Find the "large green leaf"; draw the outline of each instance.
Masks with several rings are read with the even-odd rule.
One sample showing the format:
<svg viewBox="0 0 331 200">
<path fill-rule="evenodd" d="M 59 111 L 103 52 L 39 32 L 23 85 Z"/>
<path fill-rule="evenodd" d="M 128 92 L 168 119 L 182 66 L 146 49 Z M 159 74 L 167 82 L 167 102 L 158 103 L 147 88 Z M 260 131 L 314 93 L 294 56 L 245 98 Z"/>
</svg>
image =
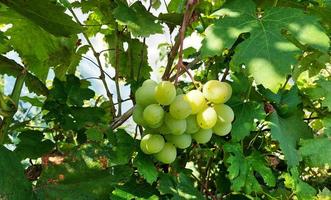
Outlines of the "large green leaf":
<svg viewBox="0 0 331 200">
<path fill-rule="evenodd" d="M 289 117 L 285 118 L 280 117 L 276 111 L 271 113 L 269 117 L 270 124 L 271 130 L 271 135 L 273 139 L 278 141 L 281 149 L 283 152 L 287 161 L 288 166 L 291 167 L 298 165 L 301 158 L 299 153 L 297 149 L 297 144 L 300 139 L 306 139 L 312 137 L 312 131 L 308 126 L 303 120 L 303 114 L 298 111 L 294 113 Z"/>
<path fill-rule="evenodd" d="M 70 49 L 68 50 L 68 43 L 70 48 L 74 48 L 75 41 L 77 36 L 72 36 L 72 38 L 58 38 L 51 34 L 13 10 L 9 8 L 5 8 L 0 4 L 0 14 L 1 16 L 0 20 L 0 24 L 10 24 L 13 26 L 4 33 L 9 39 L 8 43 L 16 52 L 18 52 L 20 57 L 26 68 L 30 71 L 42 81 L 45 81 L 50 67 L 56 67 L 61 64 L 64 65 L 69 62 L 68 59 L 72 59 L 70 55 L 76 53 Z M 70 51 L 70 54 L 67 52 Z"/>
<path fill-rule="evenodd" d="M 315 100 L 320 101 L 323 107 L 327 107 L 330 112 L 331 110 L 331 79 L 324 78 L 322 77 L 316 81 L 314 86 L 305 90 L 306 94 L 313 100 Z"/>
<path fill-rule="evenodd" d="M 55 1 L 47 0 L 40 1 L 38 0 L 1 0 L 0 2 L 6 5 L 31 21 L 42 28 L 51 33 L 58 36 L 69 36 L 72 34 L 76 34 L 81 32 L 82 28 L 76 22 L 72 21 L 71 17 L 64 13 L 66 9 Z"/>
<path fill-rule="evenodd" d="M 331 139 L 327 138 L 313 138 L 315 139 L 304 140 L 300 142 L 301 146 L 299 150 L 304 160 L 311 166 L 317 166 L 322 167 L 325 165 L 331 165 Z"/>
<path fill-rule="evenodd" d="M 147 58 L 147 46 L 143 43 L 136 39 L 132 39 L 122 35 L 114 33 L 115 34 L 108 35 L 106 38 L 109 48 L 113 50 L 108 53 L 108 57 L 109 61 L 113 68 L 118 68 L 118 74 L 119 78 L 123 78 L 129 83 L 134 81 L 138 81 L 148 79 L 152 70 L 148 63 Z M 125 51 L 123 47 L 123 43 L 127 43 L 129 48 Z"/>
<path fill-rule="evenodd" d="M 0 145 L 0 172 L 1 170 L 0 177 L 0 199 L 9 200 L 33 200 L 32 186 L 25 177 L 23 168 L 21 165 L 20 161 L 15 153 L 10 151 L 4 147 Z"/>
<path fill-rule="evenodd" d="M 251 102 L 247 102 L 240 104 L 235 105 L 233 108 L 236 118 L 233 124 L 233 127 L 231 132 L 232 137 L 234 141 L 239 141 L 243 139 L 251 133 L 249 132 L 253 130 L 257 127 L 254 121 L 255 119 L 259 120 L 263 120 L 266 116 L 261 103 L 253 102 L 255 101 L 249 101 Z"/>
<path fill-rule="evenodd" d="M 151 34 L 160 33 L 162 32 L 162 28 L 161 24 L 154 22 L 158 19 L 157 18 L 153 16 L 150 12 L 148 12 L 142 4 L 142 3 L 138 1 L 134 3 L 129 7 L 119 1 L 118 2 L 118 6 L 113 12 L 113 14 L 118 21 L 122 24 L 126 25 L 132 34 L 136 36 L 140 36 L 145 37 L 150 35 Z"/>
<path fill-rule="evenodd" d="M 160 177 L 158 188 L 162 195 L 163 194 L 167 194 L 174 195 L 172 199 L 176 200 L 193 199 L 204 199 L 203 195 L 198 191 L 194 185 L 194 181 L 184 173 L 182 171 L 177 178 L 168 174 L 162 174 Z"/>
<path fill-rule="evenodd" d="M 262 84 L 267 88 L 276 91 L 285 80 L 286 76 L 291 73 L 291 65 L 297 64 L 296 56 L 301 53 L 301 50 L 289 41 L 282 32 L 285 30 L 289 31 L 298 41 L 305 45 L 310 45 L 323 51 L 327 50 L 329 46 L 329 39 L 322 29 L 318 22 L 318 19 L 307 15 L 301 10 L 293 8 L 277 7 L 266 9 L 263 13 L 256 12 L 256 5 L 250 0 L 245 1 L 235 0 L 225 4 L 223 9 L 217 11 L 217 14 L 225 17 L 218 20 L 206 29 L 206 37 L 204 41 L 201 50 L 203 56 L 209 56 L 220 55 L 225 48 L 230 48 L 240 34 L 246 32 L 250 32 L 250 37 L 243 42 L 238 46 L 231 62 L 233 66 L 237 67 L 242 64 L 246 65 L 250 73 L 258 84 Z"/>
<path fill-rule="evenodd" d="M 117 184 L 122 184 L 129 180 L 132 174 L 132 169 L 125 165 L 109 167 L 109 156 L 108 147 L 103 147 L 90 144 L 85 144 L 78 148 L 66 153 L 63 157 L 63 162 L 56 164 L 45 166 L 35 190 L 40 200 L 41 199 L 64 199 L 101 200 L 106 199 Z"/>
<path fill-rule="evenodd" d="M 154 187 L 150 185 L 145 182 L 139 182 L 134 178 L 133 178 L 125 184 L 120 186 L 117 186 L 110 196 L 110 199 L 115 200 L 125 200 L 129 199 L 142 200 L 156 200 L 160 199 L 157 196 L 158 192 L 157 191 Z"/>
<path fill-rule="evenodd" d="M 12 60 L 0 55 L 0 74 L 6 74 L 10 76 L 18 77 L 20 73 L 24 70 L 23 66 L 20 65 L 13 60 Z M 34 92 L 38 95 L 45 95 L 45 97 L 48 93 L 48 90 L 44 84 L 36 77 L 30 73 L 28 73 L 26 77 L 26 81 L 25 83 L 28 88 L 30 92 Z"/>
<path fill-rule="evenodd" d="M 156 181 L 156 180 L 158 176 L 158 172 L 151 157 L 147 155 L 146 156 L 143 152 L 139 151 L 133 162 L 133 166 L 137 167 L 137 169 L 140 175 L 141 175 L 145 178 L 147 182 L 151 184 Z"/>
<path fill-rule="evenodd" d="M 243 155 L 242 148 L 239 144 L 233 144 L 229 143 L 224 145 L 224 150 L 229 153 L 230 153 L 230 157 L 226 161 L 227 164 L 229 164 L 228 171 L 229 172 L 228 176 L 232 183 L 231 187 L 234 191 L 238 192 L 242 190 L 249 194 L 253 192 L 258 192 L 262 191 L 262 187 L 255 177 L 254 172 L 256 172 L 261 175 L 264 181 L 267 185 L 272 187 L 275 186 L 276 181 L 271 169 L 266 166 L 266 162 L 260 153 L 254 152 L 246 157 Z"/>
<path fill-rule="evenodd" d="M 19 157 L 23 159 L 27 158 L 36 159 L 40 157 L 45 154 L 49 153 L 55 146 L 56 145 L 49 140 L 44 140 L 43 142 L 44 137 L 43 133 L 39 131 L 28 130 L 28 131 L 21 132 L 19 136 L 20 142 L 15 150 L 15 151 Z"/>
</svg>

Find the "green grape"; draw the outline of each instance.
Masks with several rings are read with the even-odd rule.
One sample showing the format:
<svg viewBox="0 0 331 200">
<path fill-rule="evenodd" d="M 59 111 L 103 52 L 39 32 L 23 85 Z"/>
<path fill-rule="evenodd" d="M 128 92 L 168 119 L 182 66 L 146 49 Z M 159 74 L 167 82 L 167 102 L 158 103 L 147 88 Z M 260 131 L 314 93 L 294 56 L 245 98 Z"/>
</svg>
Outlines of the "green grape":
<svg viewBox="0 0 331 200">
<path fill-rule="evenodd" d="M 174 135 L 168 134 L 170 135 L 166 135 L 165 137 L 168 143 L 169 142 L 173 144 L 178 148 L 183 149 L 187 148 L 191 145 L 192 139 L 191 135 L 187 134 L 178 135 Z"/>
<path fill-rule="evenodd" d="M 165 124 L 167 123 L 163 123 L 161 127 L 158 128 L 159 133 L 163 135 L 170 134 L 171 134 L 171 132 L 167 125 Z"/>
<path fill-rule="evenodd" d="M 148 124 L 147 126 L 153 129 L 155 129 L 159 128 L 164 124 L 163 121 L 163 120 L 158 123 L 154 124 Z"/>
<path fill-rule="evenodd" d="M 165 164 L 169 164 L 175 161 L 177 155 L 177 151 L 175 146 L 173 144 L 169 143 L 165 143 L 163 149 L 159 152 L 155 154 L 155 158 L 159 161 Z"/>
<path fill-rule="evenodd" d="M 157 85 L 155 89 L 155 97 L 156 101 L 162 105 L 170 105 L 175 98 L 176 96 L 176 89 L 174 85 L 171 82 L 167 81 L 163 81 Z"/>
<path fill-rule="evenodd" d="M 165 117 L 164 121 L 167 126 L 169 129 L 171 134 L 175 135 L 179 135 L 183 134 L 186 130 L 187 124 L 185 119 L 177 119 L 173 118 L 170 114 L 166 114 Z"/>
<path fill-rule="evenodd" d="M 198 90 L 190 90 L 186 95 L 187 99 L 191 106 L 192 110 L 192 114 L 196 114 L 202 110 L 206 105 L 206 103 L 207 103 L 203 94 Z"/>
<path fill-rule="evenodd" d="M 143 118 L 147 125 L 151 127 L 152 128 L 156 128 L 161 126 L 163 121 L 164 116 L 164 112 L 161 106 L 157 104 L 151 104 L 144 109 L 143 114 Z"/>
<path fill-rule="evenodd" d="M 192 109 L 188 101 L 187 100 L 185 95 L 177 95 L 175 99 L 170 105 L 169 111 L 173 118 L 178 119 L 184 119 L 189 116 L 192 112 Z"/>
<path fill-rule="evenodd" d="M 156 87 L 157 85 L 158 84 L 154 81 L 150 79 L 148 79 L 144 81 L 142 85 L 143 86 L 152 86 Z"/>
<path fill-rule="evenodd" d="M 212 130 L 210 129 L 200 129 L 200 130 L 192 135 L 192 137 L 197 143 L 204 144 L 210 141 L 210 140 L 212 136 Z"/>
<path fill-rule="evenodd" d="M 234 113 L 232 109 L 232 108 L 225 104 L 218 104 L 214 105 L 214 108 L 218 116 L 218 119 L 222 122 L 232 122 L 234 119 Z"/>
<path fill-rule="evenodd" d="M 223 122 L 219 120 L 218 120 L 214 127 L 212 128 L 214 129 L 212 129 L 215 134 L 220 136 L 224 136 L 228 134 L 228 132 L 229 134 L 232 128 L 232 124 L 229 122 Z"/>
<path fill-rule="evenodd" d="M 231 86 L 227 83 L 225 82 L 221 82 L 217 80 L 211 80 L 204 84 L 203 89 L 203 94 L 205 98 L 211 102 L 218 104 L 220 103 L 224 103 L 229 100 L 232 94 L 232 90 Z"/>
<path fill-rule="evenodd" d="M 213 127 L 216 124 L 217 120 L 217 114 L 213 107 L 207 107 L 207 108 L 203 110 L 197 114 L 197 121 L 199 126 L 204 129 L 209 129 Z"/>
<path fill-rule="evenodd" d="M 136 104 L 134 108 L 132 116 L 133 120 L 136 124 L 144 126 L 146 124 L 143 118 L 143 114 L 144 108 L 142 105 Z"/>
<path fill-rule="evenodd" d="M 183 90 L 180 88 L 176 88 L 176 94 L 177 96 L 183 94 L 184 94 Z"/>
<path fill-rule="evenodd" d="M 156 85 L 152 84 L 148 83 L 150 84 L 143 85 L 142 87 L 138 88 L 135 94 L 136 103 L 142 105 L 142 106 L 146 106 L 152 104 L 157 103 L 157 102 L 155 98 L 155 91 Z"/>
<path fill-rule="evenodd" d="M 186 120 L 187 127 L 186 128 L 186 133 L 191 134 L 195 133 L 196 132 L 200 129 L 200 127 L 197 122 L 196 115 L 191 115 L 187 117 Z"/>
<path fill-rule="evenodd" d="M 152 154 L 157 153 L 161 151 L 165 144 L 164 138 L 159 134 L 146 134 L 142 139 L 140 143 L 141 150 L 145 153 L 148 154 Z"/>
</svg>

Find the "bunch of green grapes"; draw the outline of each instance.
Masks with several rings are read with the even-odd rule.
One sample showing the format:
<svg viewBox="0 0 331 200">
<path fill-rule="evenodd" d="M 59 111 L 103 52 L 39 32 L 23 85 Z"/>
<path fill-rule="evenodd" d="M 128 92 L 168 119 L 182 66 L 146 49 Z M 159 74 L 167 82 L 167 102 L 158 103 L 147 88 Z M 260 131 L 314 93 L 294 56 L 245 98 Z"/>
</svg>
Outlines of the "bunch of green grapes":
<svg viewBox="0 0 331 200">
<path fill-rule="evenodd" d="M 234 119 L 234 113 L 232 109 L 224 103 L 228 101 L 232 94 L 232 88 L 228 83 L 215 80 L 211 80 L 204 84 L 201 91 L 197 89 L 192 90 L 185 94 L 176 89 L 173 83 L 166 81 L 158 83 L 152 80 L 146 80 L 142 85 L 135 93 L 136 104 L 133 113 L 133 120 L 144 128 L 144 135 L 141 140 L 140 145 L 141 150 L 146 154 L 152 154 L 159 161 L 166 164 L 172 163 L 176 159 L 177 153 L 177 148 L 182 149 L 188 148 L 194 139 L 197 143 L 204 144 L 210 141 L 213 133 L 220 136 L 224 136 L 230 133 L 232 127 L 231 123 Z"/>
</svg>

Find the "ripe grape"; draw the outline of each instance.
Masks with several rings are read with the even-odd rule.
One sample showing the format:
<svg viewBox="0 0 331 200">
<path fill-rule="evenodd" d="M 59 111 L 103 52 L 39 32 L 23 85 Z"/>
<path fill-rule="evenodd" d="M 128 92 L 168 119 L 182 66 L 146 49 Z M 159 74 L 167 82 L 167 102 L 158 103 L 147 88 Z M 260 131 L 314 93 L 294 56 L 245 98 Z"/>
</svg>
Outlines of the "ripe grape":
<svg viewBox="0 0 331 200">
<path fill-rule="evenodd" d="M 159 133 L 164 135 L 169 134 L 171 134 L 171 131 L 170 130 L 166 124 L 167 123 L 163 123 L 162 126 L 161 125 L 158 129 Z"/>
<path fill-rule="evenodd" d="M 164 115 L 164 112 L 161 106 L 157 104 L 151 104 L 144 109 L 143 114 L 143 118 L 147 125 L 151 127 L 152 128 L 156 128 L 161 126 L 162 124 L 163 119 Z"/>
<path fill-rule="evenodd" d="M 179 135 L 183 134 L 186 130 L 187 124 L 185 119 L 177 119 L 173 118 L 170 114 L 166 114 L 164 121 L 167 126 L 169 129 L 171 134 L 175 135 Z"/>
<path fill-rule="evenodd" d="M 142 139 L 140 143 L 141 150 L 145 153 L 148 154 L 152 154 L 157 153 L 161 151 L 165 144 L 164 138 L 161 135 L 157 134 L 146 134 Z"/>
<path fill-rule="evenodd" d="M 192 139 L 191 135 L 187 134 L 177 135 L 168 134 L 170 135 L 166 135 L 165 137 L 168 143 L 169 142 L 173 144 L 178 148 L 183 149 L 187 148 L 191 145 Z"/>
<path fill-rule="evenodd" d="M 232 128 L 232 124 L 229 122 L 223 122 L 219 120 L 218 120 L 214 127 L 212 128 L 214 129 L 212 129 L 215 134 L 220 136 L 224 136 L 228 134 L 228 132 L 229 134 Z"/>
<path fill-rule="evenodd" d="M 218 119 L 222 122 L 232 122 L 234 119 L 234 113 L 232 109 L 232 108 L 225 104 L 218 104 L 214 105 L 214 108 L 218 116 Z"/>
<path fill-rule="evenodd" d="M 138 124 L 138 125 L 142 125 L 144 126 L 146 124 L 143 118 L 143 114 L 144 108 L 142 105 L 136 104 L 133 111 L 132 117 L 134 122 Z"/>
<path fill-rule="evenodd" d="M 156 85 L 149 83 L 148 84 L 141 86 L 143 87 L 138 88 L 135 94 L 135 98 L 138 105 L 139 104 L 143 106 L 146 106 L 152 104 L 157 103 L 155 97 L 155 89 Z"/>
<path fill-rule="evenodd" d="M 197 114 L 197 121 L 199 126 L 204 129 L 209 129 L 213 127 L 216 124 L 217 120 L 217 114 L 213 107 L 207 107 L 207 108 L 203 110 Z"/>
<path fill-rule="evenodd" d="M 184 95 L 177 95 L 175 99 L 170 105 L 169 111 L 173 118 L 178 119 L 184 119 L 189 116 L 192 112 L 192 109 L 190 105 L 186 99 L 186 96 Z"/>
<path fill-rule="evenodd" d="M 225 82 L 221 82 L 217 80 L 211 80 L 204 84 L 203 89 L 203 94 L 205 98 L 211 102 L 219 104 L 220 103 L 224 103 L 229 100 L 232 94 L 232 90 L 231 86 L 227 83 Z"/>
<path fill-rule="evenodd" d="M 163 81 L 157 85 L 155 89 L 155 97 L 156 101 L 162 105 L 170 105 L 175 98 L 176 96 L 176 89 L 174 85 L 171 82 L 167 81 Z"/>
<path fill-rule="evenodd" d="M 205 144 L 205 143 L 209 142 L 212 136 L 212 130 L 210 129 L 200 129 L 200 130 L 192 135 L 192 138 L 197 142 L 201 144 Z"/>
<path fill-rule="evenodd" d="M 200 127 L 197 122 L 196 115 L 191 115 L 187 117 L 186 120 L 187 127 L 186 128 L 186 133 L 191 134 L 195 133 L 196 132 L 200 129 Z"/>
<path fill-rule="evenodd" d="M 142 85 L 143 86 L 152 86 L 156 87 L 157 85 L 158 84 L 154 81 L 150 79 L 148 79 L 144 81 Z"/>
<path fill-rule="evenodd" d="M 192 110 L 192 114 L 196 114 L 202 110 L 205 106 L 207 102 L 206 101 L 203 94 L 198 90 L 191 90 L 186 94 L 188 102 L 190 103 Z"/>
<path fill-rule="evenodd" d="M 161 151 L 155 154 L 155 158 L 159 161 L 165 164 L 169 164 L 175 161 L 177 155 L 177 151 L 175 146 L 173 144 L 169 143 L 165 143 L 164 146 Z"/>
</svg>

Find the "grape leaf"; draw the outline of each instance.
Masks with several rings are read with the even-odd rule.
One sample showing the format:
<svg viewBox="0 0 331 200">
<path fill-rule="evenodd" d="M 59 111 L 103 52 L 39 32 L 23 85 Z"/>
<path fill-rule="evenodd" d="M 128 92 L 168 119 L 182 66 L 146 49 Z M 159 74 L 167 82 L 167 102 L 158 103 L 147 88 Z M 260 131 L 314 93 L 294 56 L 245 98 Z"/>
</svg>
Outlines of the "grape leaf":
<svg viewBox="0 0 331 200">
<path fill-rule="evenodd" d="M 118 132 L 113 133 L 116 137 L 116 143 L 112 143 L 113 146 L 112 147 L 110 155 L 111 156 L 110 161 L 112 165 L 126 164 L 131 158 L 133 154 L 133 153 L 137 148 L 137 144 L 136 144 L 134 139 L 123 129 L 120 129 L 116 131 Z"/>
<path fill-rule="evenodd" d="M 177 178 L 168 174 L 164 174 L 160 175 L 160 179 L 158 187 L 159 191 L 163 194 L 169 194 L 174 195 L 172 199 L 177 200 L 182 199 L 180 200 L 189 199 L 204 199 L 203 195 L 198 191 L 194 185 L 194 181 L 184 173 L 182 171 Z"/>
<path fill-rule="evenodd" d="M 113 14 L 119 23 L 126 25 L 132 34 L 136 36 L 140 36 L 145 37 L 151 35 L 151 34 L 160 33 L 162 32 L 162 27 L 159 23 L 155 23 L 156 17 L 146 10 L 142 3 L 138 1 L 134 3 L 129 7 L 118 1 L 118 6 L 115 10 L 114 8 Z"/>
<path fill-rule="evenodd" d="M 140 175 L 142 175 L 146 180 L 149 184 L 151 184 L 156 181 L 158 176 L 158 172 L 150 156 L 145 155 L 144 153 L 140 151 L 133 161 L 133 166 L 136 167 Z"/>
<path fill-rule="evenodd" d="M 330 166 L 331 164 L 331 139 L 327 138 L 313 138 L 315 139 L 303 140 L 300 142 L 300 146 L 301 146 L 299 150 L 303 158 L 310 166 L 317 167 L 322 167 L 326 164 Z"/>
<path fill-rule="evenodd" d="M 125 37 L 126 36 L 113 34 L 106 37 L 107 42 L 110 48 L 115 50 L 109 52 L 108 57 L 109 61 L 114 68 L 118 68 L 118 73 L 119 78 L 123 78 L 129 83 L 135 81 L 139 81 L 147 79 L 150 77 L 150 73 L 152 70 L 147 61 L 147 46 L 141 42 L 137 39 L 133 39 Z M 125 51 L 123 47 L 123 43 L 128 43 L 128 49 Z M 116 51 L 117 48 L 117 53 Z"/>
<path fill-rule="evenodd" d="M 36 159 L 47 153 L 49 153 L 55 146 L 55 144 L 49 140 L 43 140 L 44 136 L 42 132 L 38 131 L 30 130 L 29 130 L 22 132 L 18 137 L 20 140 L 20 142 L 15 150 L 15 151 L 20 158 L 23 159 L 27 158 Z"/>
<path fill-rule="evenodd" d="M 329 80 L 325 78 L 321 78 L 316 81 L 314 86 L 311 88 L 306 89 L 306 93 L 312 100 L 316 100 L 321 101 L 323 107 L 327 107 L 330 112 L 331 110 L 331 80 Z"/>
<path fill-rule="evenodd" d="M 85 131 L 86 136 L 87 134 L 87 139 L 94 141 L 102 141 L 103 137 L 103 133 L 97 128 L 96 127 L 93 127 L 89 128 L 89 129 Z"/>
<path fill-rule="evenodd" d="M 312 200 L 316 193 L 316 190 L 311 186 L 307 183 L 301 180 L 299 176 L 300 175 L 297 168 L 291 168 L 290 170 L 291 174 L 286 173 L 281 176 L 281 177 L 285 179 L 285 185 L 287 188 L 291 188 L 296 195 L 298 199 L 307 200 Z"/>
<path fill-rule="evenodd" d="M 63 63 L 63 61 L 69 59 L 70 59 L 70 56 L 62 56 L 68 54 L 66 45 L 69 43 L 73 44 L 72 40 L 75 40 L 76 35 L 71 38 L 58 38 L 51 34 L 47 32 L 43 29 L 24 17 L 9 8 L 6 9 L 0 9 L 0 15 L 2 16 L 0 19 L 0 24 L 12 24 L 12 27 L 5 32 L 5 35 L 9 37 L 9 44 L 18 52 L 21 59 L 25 66 L 30 71 L 42 81 L 46 79 L 48 74 L 49 68 L 53 66 L 55 67 Z"/>
<path fill-rule="evenodd" d="M 328 116 L 324 117 L 322 121 L 323 121 L 324 129 L 324 134 L 325 134 L 330 137 L 331 135 L 331 116 Z"/>
<path fill-rule="evenodd" d="M 271 131 L 271 135 L 273 139 L 278 141 L 287 161 L 288 166 L 291 167 L 298 165 L 301 158 L 299 153 L 297 149 L 297 144 L 300 139 L 306 139 L 312 137 L 312 131 L 308 126 L 303 120 L 303 114 L 298 111 L 294 113 L 289 117 L 283 118 L 276 112 L 271 113 L 268 118 L 270 122 Z"/>
<path fill-rule="evenodd" d="M 39 199 L 80 199 L 84 200 L 93 199 L 108 199 L 109 194 L 118 183 L 124 183 L 129 180 L 133 172 L 131 168 L 126 165 L 122 165 L 111 167 L 109 167 L 109 163 L 110 155 L 108 149 L 110 148 L 89 144 L 85 144 L 77 148 L 73 149 L 62 156 L 63 160 L 61 163 L 55 164 L 50 163 L 42 168 L 43 170 L 35 190 Z"/>
<path fill-rule="evenodd" d="M 13 60 L 12 60 L 0 55 L 0 74 L 8 74 L 6 75 L 17 77 L 24 70 L 23 66 L 20 65 Z M 26 79 L 25 83 L 28 88 L 30 92 L 34 92 L 38 95 L 45 95 L 45 97 L 48 93 L 48 90 L 46 86 L 36 77 L 30 73 L 27 73 Z"/>
<path fill-rule="evenodd" d="M 21 165 L 20 161 L 15 153 L 10 151 L 3 146 L 0 145 L 0 172 L 1 170 L 0 177 L 0 199 L 17 200 L 31 200 L 33 199 L 32 186 L 25 177 L 23 168 Z"/>
<path fill-rule="evenodd" d="M 246 102 L 232 107 L 234 111 L 235 115 L 235 119 L 231 133 L 233 141 L 239 141 L 243 139 L 250 134 L 250 131 L 254 130 L 256 125 L 255 126 L 254 119 L 261 120 L 265 118 L 265 112 L 264 112 L 262 104 L 252 101 L 249 102 Z"/>
<path fill-rule="evenodd" d="M 270 168 L 267 167 L 264 159 L 261 154 L 255 151 L 253 153 L 246 157 L 243 155 L 242 148 L 239 144 L 234 144 L 228 143 L 224 145 L 224 150 L 232 155 L 228 158 L 225 162 L 230 165 L 228 169 L 229 174 L 228 175 L 232 183 L 231 187 L 234 191 L 238 192 L 242 190 L 249 194 L 252 192 L 258 192 L 262 190 L 260 183 L 257 180 L 253 172 L 259 173 L 262 177 L 264 181 L 267 185 L 271 187 L 275 186 L 276 180 Z"/>
<path fill-rule="evenodd" d="M 156 200 L 160 199 L 157 196 L 158 192 L 157 191 L 154 187 L 150 185 L 145 182 L 138 182 L 133 178 L 131 178 L 131 180 L 121 186 L 117 186 L 115 190 L 113 190 L 111 195 L 110 196 L 112 200 L 125 200 L 129 199 L 142 200 Z"/>
<path fill-rule="evenodd" d="M 69 15 L 65 14 L 65 8 L 61 6 L 55 2 L 50 0 L 45 0 L 41 1 L 37 0 L 1 0 L 0 2 L 4 4 L 22 15 L 47 31 L 55 35 L 60 36 L 69 36 L 73 34 L 76 34 L 82 31 L 81 26 L 74 22 Z"/>
<path fill-rule="evenodd" d="M 206 29 L 206 37 L 201 48 L 201 52 L 204 57 L 209 56 L 220 55 L 225 48 L 230 48 L 240 34 L 246 32 L 250 32 L 250 37 L 240 44 L 238 46 L 231 62 L 232 66 L 236 67 L 244 63 L 247 66 L 248 70 L 258 84 L 262 84 L 267 88 L 276 91 L 285 80 L 286 76 L 291 73 L 291 66 L 297 63 L 295 56 L 302 51 L 287 39 L 282 33 L 283 28 L 288 31 L 299 41 L 304 44 L 310 45 L 323 51 L 327 50 L 329 46 L 329 39 L 319 24 L 317 18 L 307 15 L 301 10 L 293 8 L 275 7 L 266 10 L 262 13 L 256 12 L 256 6 L 251 0 L 246 1 L 234 0 L 224 5 L 224 8 L 216 12 L 225 17 L 219 19 L 213 24 Z M 290 18 L 288 13 L 291 13 Z"/>
</svg>

